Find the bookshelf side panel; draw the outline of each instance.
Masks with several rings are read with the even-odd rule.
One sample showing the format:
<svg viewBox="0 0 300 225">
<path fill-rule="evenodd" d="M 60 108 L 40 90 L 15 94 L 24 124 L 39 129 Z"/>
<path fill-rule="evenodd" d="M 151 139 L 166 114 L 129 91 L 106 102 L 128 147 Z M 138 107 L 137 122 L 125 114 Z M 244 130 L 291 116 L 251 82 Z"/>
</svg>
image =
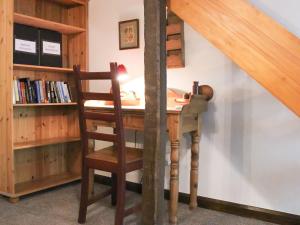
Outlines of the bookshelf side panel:
<svg viewBox="0 0 300 225">
<path fill-rule="evenodd" d="M 0 1 L 0 53 L 1 54 L 0 61 L 0 105 L 1 103 L 0 112 L 0 192 L 5 193 L 14 193 L 14 181 L 13 154 L 12 147 L 13 149 L 12 138 L 13 131 L 12 128 L 13 107 L 12 98 L 12 72 L 13 58 L 12 54 L 13 44 L 12 40 L 13 34 L 13 1 Z"/>
</svg>

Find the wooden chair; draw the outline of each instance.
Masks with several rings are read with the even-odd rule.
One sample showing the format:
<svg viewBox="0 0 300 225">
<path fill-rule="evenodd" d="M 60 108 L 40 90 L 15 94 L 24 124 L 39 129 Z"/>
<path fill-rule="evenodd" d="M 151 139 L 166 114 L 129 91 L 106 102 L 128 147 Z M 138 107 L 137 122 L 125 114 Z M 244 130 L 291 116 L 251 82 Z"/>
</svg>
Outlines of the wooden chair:
<svg viewBox="0 0 300 225">
<path fill-rule="evenodd" d="M 139 204 L 134 207 L 125 210 L 126 175 L 126 173 L 136 170 L 142 169 L 143 165 L 142 156 L 142 149 L 130 148 L 125 147 L 123 123 L 121 107 L 120 90 L 117 78 L 117 63 L 110 63 L 110 72 L 80 72 L 80 66 L 74 66 L 74 72 L 76 79 L 80 116 L 80 125 L 82 141 L 83 157 L 83 163 L 82 182 L 80 208 L 78 222 L 81 223 L 85 223 L 88 205 L 95 203 L 98 200 L 111 194 L 112 205 L 116 204 L 115 225 L 122 225 L 125 217 L 141 208 L 141 204 Z M 97 196 L 95 196 L 89 199 L 88 195 L 89 185 L 89 169 L 93 169 L 100 170 L 112 173 L 112 188 L 109 190 Z M 99 93 L 85 92 L 82 88 L 82 81 L 88 81 L 91 80 L 111 80 L 112 84 L 112 93 Z M 114 109 L 112 113 L 102 113 L 87 111 L 84 106 L 85 100 L 99 100 L 114 101 Z M 113 134 L 107 134 L 88 131 L 87 124 L 87 120 L 93 120 L 115 123 Z M 91 139 L 112 142 L 113 146 L 97 151 L 89 152 L 88 147 L 88 140 Z"/>
</svg>

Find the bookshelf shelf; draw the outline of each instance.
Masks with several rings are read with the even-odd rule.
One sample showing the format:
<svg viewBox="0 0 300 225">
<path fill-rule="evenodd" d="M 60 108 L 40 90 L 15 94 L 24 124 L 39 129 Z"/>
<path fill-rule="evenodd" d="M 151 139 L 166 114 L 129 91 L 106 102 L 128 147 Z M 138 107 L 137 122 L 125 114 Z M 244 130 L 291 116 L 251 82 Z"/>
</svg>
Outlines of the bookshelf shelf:
<svg viewBox="0 0 300 225">
<path fill-rule="evenodd" d="M 83 5 L 85 4 L 85 2 L 81 0 L 50 0 L 50 1 L 58 3 L 62 5 L 70 6 L 74 6 Z"/>
<path fill-rule="evenodd" d="M 78 174 L 74 174 L 69 172 L 64 172 L 66 173 L 50 176 L 48 176 L 40 179 L 19 183 L 15 184 L 16 196 L 20 196 L 24 195 L 43 190 L 49 188 L 68 183 L 75 181 L 80 179 L 82 177 Z"/>
<path fill-rule="evenodd" d="M 69 103 L 43 103 L 27 104 L 14 104 L 13 106 L 14 108 L 17 107 L 15 108 L 20 107 L 44 107 L 48 106 L 46 107 L 51 106 L 77 106 L 77 103 L 76 102 L 73 102 Z"/>
<path fill-rule="evenodd" d="M 66 138 L 54 138 L 46 140 L 31 141 L 20 143 L 15 143 L 14 146 L 14 150 L 20 150 L 37 147 L 60 144 L 74 142 L 80 141 L 80 138 L 78 137 L 68 137 Z"/>
<path fill-rule="evenodd" d="M 74 71 L 70 68 L 66 68 L 54 67 L 40 66 L 32 65 L 18 64 L 14 64 L 13 66 L 14 70 L 18 70 L 35 71 L 48 72 L 65 73 L 71 73 Z"/>
<path fill-rule="evenodd" d="M 14 21 L 15 23 L 19 23 L 25 25 L 31 26 L 39 28 L 42 28 L 59 32 L 65 34 L 73 34 L 80 33 L 86 31 L 85 29 L 78 27 L 60 23 L 55 22 L 35 17 L 29 16 L 22 14 L 18 13 L 14 13 Z"/>
</svg>

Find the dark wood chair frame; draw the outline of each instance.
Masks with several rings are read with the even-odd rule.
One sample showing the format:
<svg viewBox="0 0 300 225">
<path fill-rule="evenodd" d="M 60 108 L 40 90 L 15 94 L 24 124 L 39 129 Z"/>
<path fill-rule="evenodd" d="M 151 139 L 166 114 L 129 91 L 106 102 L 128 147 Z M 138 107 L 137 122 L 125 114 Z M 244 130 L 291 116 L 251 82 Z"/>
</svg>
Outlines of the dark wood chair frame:
<svg viewBox="0 0 300 225">
<path fill-rule="evenodd" d="M 116 205 L 115 225 L 122 225 L 125 217 L 135 212 L 141 208 L 141 203 L 125 211 L 126 174 L 127 172 L 142 169 L 143 165 L 142 156 L 132 162 L 127 162 L 127 149 L 125 146 L 125 140 L 122 115 L 119 83 L 117 79 L 117 63 L 110 63 L 110 72 L 82 72 L 79 65 L 74 66 L 73 70 L 76 80 L 77 91 L 78 95 L 79 115 L 83 154 L 82 182 L 80 206 L 78 222 L 81 223 L 85 223 L 88 206 L 105 197 L 111 194 L 111 199 L 112 205 Z M 112 188 L 105 192 L 94 196 L 89 199 L 89 169 L 95 169 L 113 173 L 112 174 Z M 89 152 L 88 143 L 89 139 L 113 142 L 113 147 L 116 152 L 117 162 L 114 163 L 108 160 L 90 156 L 92 154 Z M 88 81 L 91 80 L 111 80 L 112 84 L 112 93 L 96 93 L 84 91 L 82 87 L 82 81 Z M 102 113 L 87 111 L 85 109 L 84 104 L 86 100 L 100 100 L 113 101 L 114 105 L 114 113 Z M 87 120 L 96 120 L 110 122 L 115 124 L 114 130 L 114 134 L 106 134 L 88 131 Z"/>
</svg>

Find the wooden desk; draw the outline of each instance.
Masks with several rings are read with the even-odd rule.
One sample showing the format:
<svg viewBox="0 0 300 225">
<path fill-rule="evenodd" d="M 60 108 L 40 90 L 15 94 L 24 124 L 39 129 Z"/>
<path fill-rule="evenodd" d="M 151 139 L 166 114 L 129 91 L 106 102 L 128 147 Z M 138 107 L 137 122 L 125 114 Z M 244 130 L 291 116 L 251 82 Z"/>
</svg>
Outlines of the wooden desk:
<svg viewBox="0 0 300 225">
<path fill-rule="evenodd" d="M 207 110 L 207 102 L 203 96 L 197 95 L 199 96 L 192 96 L 190 103 L 182 107 L 182 109 L 168 109 L 167 114 L 167 130 L 171 146 L 171 158 L 170 181 L 170 206 L 169 219 L 171 224 L 177 224 L 178 197 L 179 189 L 179 168 L 180 142 L 183 134 L 190 133 L 192 138 L 191 155 L 190 184 L 190 209 L 194 209 L 197 205 L 198 174 L 199 144 L 201 132 L 201 113 Z M 134 107 L 123 107 L 123 114 L 124 128 L 133 130 L 144 131 L 144 113 L 145 109 Z M 101 106 L 97 106 L 97 104 L 87 104 L 86 109 L 93 111 L 109 112 L 111 110 L 109 107 Z M 98 126 L 107 126 L 111 127 L 112 125 L 105 122 L 97 122 L 99 121 L 93 123 L 94 129 Z"/>
</svg>

